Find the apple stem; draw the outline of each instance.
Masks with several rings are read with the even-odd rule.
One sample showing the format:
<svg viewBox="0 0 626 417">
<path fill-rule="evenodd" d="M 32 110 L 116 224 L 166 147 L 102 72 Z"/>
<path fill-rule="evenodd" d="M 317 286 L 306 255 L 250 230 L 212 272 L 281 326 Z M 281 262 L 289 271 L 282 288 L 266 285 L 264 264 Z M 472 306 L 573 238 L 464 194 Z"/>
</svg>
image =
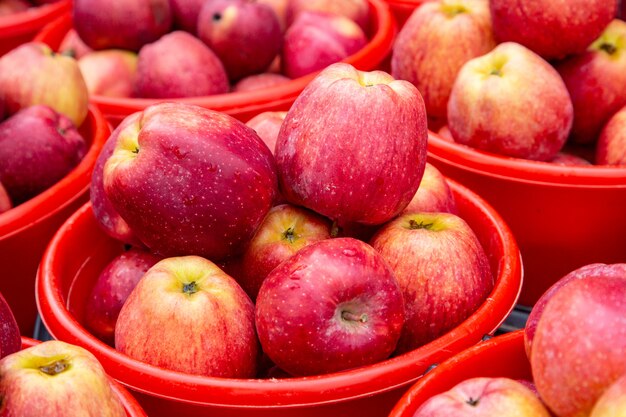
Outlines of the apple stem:
<svg viewBox="0 0 626 417">
<path fill-rule="evenodd" d="M 190 295 L 195 293 L 198 292 L 198 288 L 196 283 L 195 281 L 191 281 L 193 282 L 183 284 L 183 293 L 188 294 Z"/>
<path fill-rule="evenodd" d="M 418 222 L 412 219 L 410 220 L 409 221 L 409 228 L 412 230 L 422 229 L 426 229 L 430 230 L 430 229 L 433 225 L 433 223 L 425 223 L 422 221 Z"/>
<path fill-rule="evenodd" d="M 335 238 L 339 235 L 340 229 L 340 228 L 338 225 L 338 224 L 337 220 L 334 220 L 332 225 L 331 227 L 330 234 L 331 238 Z"/>
<path fill-rule="evenodd" d="M 135 148 L 132 152 L 132 153 L 137 154 L 139 153 L 139 147 L 135 147 Z"/>
<path fill-rule="evenodd" d="M 368 319 L 368 318 L 367 314 L 356 315 L 348 311 L 342 311 L 341 316 L 343 320 L 350 321 L 357 321 L 362 323 L 366 323 Z"/>
<path fill-rule="evenodd" d="M 45 374 L 53 376 L 63 372 L 64 371 L 69 368 L 69 363 L 64 359 L 59 360 L 51 364 L 39 367 L 39 370 Z"/>
<path fill-rule="evenodd" d="M 615 54 L 617 51 L 617 50 L 616 46 L 610 43 L 605 42 L 600 45 L 600 49 L 611 55 Z"/>
<path fill-rule="evenodd" d="M 296 238 L 293 227 L 289 227 L 283 234 L 283 239 L 287 240 L 290 243 L 295 243 L 293 242 L 297 239 Z"/>
<path fill-rule="evenodd" d="M 479 399 L 475 399 L 471 397 L 465 402 L 471 406 L 474 406 L 478 405 L 479 401 Z"/>
</svg>

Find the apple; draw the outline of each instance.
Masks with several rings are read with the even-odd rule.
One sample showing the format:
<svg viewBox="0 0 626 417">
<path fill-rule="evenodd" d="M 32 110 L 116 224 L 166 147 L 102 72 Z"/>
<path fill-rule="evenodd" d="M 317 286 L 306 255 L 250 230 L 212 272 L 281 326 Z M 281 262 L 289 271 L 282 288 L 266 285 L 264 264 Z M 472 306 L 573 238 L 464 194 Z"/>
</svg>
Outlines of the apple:
<svg viewBox="0 0 626 417">
<path fill-rule="evenodd" d="M 178 28 L 193 34 L 196 34 L 198 16 L 202 7 L 206 0 L 169 0 L 174 24 Z"/>
<path fill-rule="evenodd" d="M 135 359 L 157 366 L 185 373 L 226 378 L 251 378 L 255 376 L 259 350 L 255 329 L 253 303 L 237 283 L 212 262 L 197 256 L 165 258 L 149 269 L 133 290 L 120 311 L 115 330 L 115 346 L 117 350 Z M 179 350 L 184 343 L 184 354 Z"/>
<path fill-rule="evenodd" d="M 120 400 L 112 389 L 109 379 L 98 360 L 88 350 L 59 341 L 48 341 L 12 354 L 0 360 L 0 396 L 2 400 L 2 416 L 34 417 L 39 416 L 72 417 L 80 416 L 127 417 L 126 412 Z"/>
<path fill-rule="evenodd" d="M 153 252 L 165 256 L 194 254 L 217 260 L 233 255 L 243 250 L 243 245 L 249 241 L 271 207 L 277 194 L 277 177 L 275 163 L 271 152 L 254 131 L 228 115 L 199 107 L 180 103 L 163 103 L 147 107 L 139 116 L 134 116 L 114 132 L 115 148 L 103 167 L 104 191 L 115 209 L 137 237 Z"/>
<path fill-rule="evenodd" d="M 414 413 L 413 417 L 491 417 L 496 415 L 506 417 L 551 417 L 550 413 L 531 390 L 519 382 L 508 378 L 495 378 L 479 377 L 468 379 L 458 384 L 449 390 L 433 396 L 421 405 L 419 409 Z"/>
<path fill-rule="evenodd" d="M 263 72 L 267 69 L 281 49 L 282 41 L 282 34 L 278 18 L 271 7 L 261 3 L 245 0 L 207 0 L 204 4 L 198 17 L 197 30 L 198 37 L 213 50 L 221 60 L 231 80 L 237 80 L 249 75 Z"/>
<path fill-rule="evenodd" d="M 70 29 L 66 34 L 60 44 L 58 50 L 59 53 L 73 57 L 76 59 L 80 59 L 83 56 L 89 53 L 95 51 L 85 44 L 74 29 Z"/>
<path fill-rule="evenodd" d="M 426 114 L 422 98 L 416 88 L 407 81 L 397 80 L 382 71 L 362 72 L 345 63 L 336 63 L 323 70 L 304 90 L 297 98 L 286 116 L 278 136 L 275 152 L 282 194 L 291 203 L 309 208 L 335 221 L 340 226 L 344 223 L 355 222 L 374 225 L 383 223 L 398 215 L 408 204 L 416 192 L 423 173 L 426 160 L 427 130 Z"/>
<path fill-rule="evenodd" d="M 341 16 L 349 19 L 358 24 L 363 31 L 367 31 L 369 27 L 370 11 L 368 0 L 344 0 L 340 1 L 332 0 L 289 0 L 287 4 L 286 13 L 286 17 L 288 26 L 292 25 L 296 20 L 300 14 L 306 11 L 321 12 Z"/>
<path fill-rule="evenodd" d="M 556 68 L 559 72 L 567 87 L 574 106 L 574 120 L 570 139 L 578 143 L 591 143 L 596 141 L 603 127 L 614 114 L 626 105 L 626 22 L 619 20 L 613 20 L 606 28 L 599 38 L 584 52 L 557 64 Z"/>
<path fill-rule="evenodd" d="M 278 19 L 282 33 L 286 30 L 287 26 L 286 17 L 287 10 L 287 6 L 290 0 L 257 0 L 258 2 L 266 5 L 272 8 L 276 15 Z"/>
<path fill-rule="evenodd" d="M 400 289 L 392 271 L 380 255 L 366 243 L 352 238 L 336 238 L 319 241 L 302 249 L 275 268 L 264 280 L 256 300 L 256 327 L 263 350 L 278 367 L 293 375 L 314 375 L 335 372 L 375 363 L 388 357 L 396 346 L 404 320 L 404 305 Z"/>
<path fill-rule="evenodd" d="M 28 1 L 24 0 L 0 0 L 0 17 L 14 15 L 12 14 L 23 12 L 29 9 L 31 5 Z"/>
<path fill-rule="evenodd" d="M 448 213 L 417 213 L 399 216 L 384 226 L 375 234 L 370 243 L 381 255 L 393 270 L 402 291 L 406 312 L 406 321 L 397 348 L 397 353 L 403 353 L 419 347 L 439 337 L 458 325 L 470 316 L 485 300 L 492 290 L 494 283 L 488 259 L 474 232 L 466 222 L 458 216 Z"/>
<path fill-rule="evenodd" d="M 280 111 L 277 112 L 266 112 L 260 113 L 248 121 L 246 125 L 254 129 L 259 136 L 268 147 L 273 154 L 274 152 L 276 143 L 281 126 L 288 112 Z"/>
<path fill-rule="evenodd" d="M 612 117 L 603 129 L 599 138 L 596 148 L 595 162 L 599 165 L 626 165 L 626 105 Z"/>
<path fill-rule="evenodd" d="M 589 279 L 572 280 L 557 291 L 546 304 L 538 323 L 532 343 L 530 360 L 534 382 L 545 404 L 559 417 L 576 417 L 589 415 L 595 403 L 605 390 L 622 375 L 626 374 L 626 275 L 620 276 L 606 276 Z"/>
<path fill-rule="evenodd" d="M 462 67 L 454 84 L 448 104 L 448 126 L 456 142 L 498 154 L 520 158 L 543 161 L 550 160 L 561 150 L 571 129 L 573 118 L 573 107 L 567 90 L 559 75 L 553 67 L 532 51 L 516 43 L 508 42 L 499 45 L 490 53 L 469 61 Z"/>
<path fill-rule="evenodd" d="M 593 165 L 589 161 L 579 156 L 566 152 L 561 151 L 557 153 L 553 159 L 549 162 L 553 164 L 561 165 L 566 166 L 588 166 Z"/>
<path fill-rule="evenodd" d="M 235 92 L 241 92 L 252 91 L 277 86 L 289 82 L 291 79 L 281 74 L 271 73 L 267 72 L 248 76 L 240 80 L 234 85 L 233 90 Z"/>
<path fill-rule="evenodd" d="M 493 21 L 493 28 L 496 39 L 500 42 L 517 42 L 532 50 L 546 59 L 562 58 L 571 54 L 582 53 L 601 33 L 616 14 L 617 1 L 613 0 L 570 0 L 566 1 L 552 0 L 538 0 L 534 1 L 520 0 L 490 0 L 489 3 Z"/>
<path fill-rule="evenodd" d="M 85 141 L 69 119 L 46 106 L 37 105 L 25 108 L 0 124 L 0 181 L 10 196 L 13 204 L 17 205 L 31 198 L 45 190 L 68 174 L 82 159 L 86 152 L 87 146 Z"/>
<path fill-rule="evenodd" d="M 86 326 L 97 338 L 113 346 L 115 325 L 120 311 L 124 303 L 138 282 L 151 267 L 162 259 L 142 249 L 132 248 L 112 259 L 99 275 L 97 280 L 89 295 L 88 301 L 85 305 L 84 316 Z"/>
<path fill-rule="evenodd" d="M 8 193 L 0 181 L 0 214 L 5 212 L 7 211 L 13 207 L 10 196 L 9 197 Z"/>
<path fill-rule="evenodd" d="M 4 101 L 5 111 L 10 115 L 28 106 L 40 104 L 49 106 L 68 117 L 76 126 L 80 126 L 88 114 L 88 91 L 76 60 L 72 58 L 55 53 L 45 44 L 37 42 L 29 42 L 17 47 L 0 58 L 0 101 Z"/>
<path fill-rule="evenodd" d="M 302 12 L 286 32 L 281 57 L 281 72 L 290 78 L 297 78 L 325 68 L 330 65 L 344 59 L 360 50 L 367 42 L 367 37 L 360 27 L 351 20 L 346 17 L 315 12 Z"/>
<path fill-rule="evenodd" d="M 437 133 L 441 139 L 445 140 L 445 141 L 454 143 L 455 141 L 450 130 L 447 125 L 443 125 L 437 132 Z"/>
<path fill-rule="evenodd" d="M 609 386 L 609 387 L 601 396 L 595 404 L 590 414 L 590 417 L 626 417 L 626 372 L 622 377 Z"/>
<path fill-rule="evenodd" d="M 287 204 L 272 207 L 243 254 L 241 275 L 237 281 L 254 301 L 255 300 L 262 283 L 269 273 L 283 261 L 289 258 L 303 248 L 311 244 L 331 237 L 331 225 L 330 221 L 308 210 Z"/>
<path fill-rule="evenodd" d="M 444 0 L 424 3 L 415 10 L 400 31 L 394 44 L 391 64 L 392 74 L 395 78 L 409 81 L 415 85 L 423 96 L 429 117 L 436 117 L 445 119 L 448 99 L 454 82 L 460 69 L 467 61 L 490 52 L 496 45 L 493 35 L 488 1 L 480 0 Z"/>
<path fill-rule="evenodd" d="M 138 51 L 143 45 L 155 41 L 170 30 L 172 23 L 172 15 L 169 0 L 73 0 L 73 25 L 79 36 L 90 48 L 97 49 L 117 48 Z"/>
<path fill-rule="evenodd" d="M 112 97 L 131 97 L 133 90 L 134 80 L 137 68 L 137 54 L 130 51 L 110 49 L 112 50 L 93 51 L 84 55 L 77 61 L 90 95 L 98 95 Z"/>
<path fill-rule="evenodd" d="M 175 31 L 164 36 L 155 42 L 142 47 L 139 53 L 134 96 L 138 97 L 153 98 L 170 98 L 203 96 L 228 92 L 230 87 L 228 77 L 220 60 L 215 53 L 196 37 L 184 31 Z"/>
<path fill-rule="evenodd" d="M 18 325 L 12 311 L 4 296 L 0 292 L 0 358 L 4 358 L 4 357 L 20 350 L 21 346 L 21 337 Z"/>
<path fill-rule="evenodd" d="M 457 214 L 456 202 L 446 179 L 440 171 L 431 164 L 426 162 L 424 173 L 417 191 L 408 205 L 400 214 L 407 214 L 425 212 L 443 212 Z"/>
</svg>

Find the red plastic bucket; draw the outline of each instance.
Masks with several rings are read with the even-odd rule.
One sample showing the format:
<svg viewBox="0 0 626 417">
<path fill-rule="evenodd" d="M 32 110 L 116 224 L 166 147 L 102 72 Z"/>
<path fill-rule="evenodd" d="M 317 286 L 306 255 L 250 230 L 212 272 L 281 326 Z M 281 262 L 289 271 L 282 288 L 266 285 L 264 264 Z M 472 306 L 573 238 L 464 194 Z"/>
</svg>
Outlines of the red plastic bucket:
<svg viewBox="0 0 626 417">
<path fill-rule="evenodd" d="M 33 39 L 44 26 L 61 16 L 69 13 L 71 9 L 71 0 L 61 0 L 54 3 L 31 8 L 28 10 L 7 16 L 0 17 L 0 56 L 20 45 Z"/>
<path fill-rule="evenodd" d="M 474 314 L 459 326 L 433 342 L 406 354 L 372 365 L 353 370 L 314 377 L 266 380 L 213 378 L 189 375 L 165 370 L 142 363 L 123 355 L 94 337 L 83 326 L 84 303 L 99 273 L 112 258 L 123 250 L 122 245 L 103 233 L 95 220 L 90 205 L 86 204 L 61 227 L 45 252 L 38 275 L 37 290 L 38 307 L 44 323 L 55 338 L 85 347 L 97 356 L 109 374 L 133 390 L 145 410 L 152 417 L 182 415 L 190 417 L 210 415 L 214 417 L 231 416 L 248 417 L 297 415 L 302 417 L 323 415 L 342 416 L 385 416 L 402 394 L 427 368 L 476 343 L 485 335 L 495 331 L 514 307 L 521 287 L 522 272 L 518 248 L 510 231 L 497 213 L 476 194 L 455 182 L 450 183 L 456 198 L 460 214 L 475 231 L 488 256 L 497 281 L 491 295 Z"/>
<path fill-rule="evenodd" d="M 0 215 L 0 264 L 2 268 L 2 279 L 0 279 L 0 290 L 9 304 L 16 318 L 22 334 L 28 335 L 32 334 L 37 314 L 35 299 L 35 281 L 37 269 L 43 253 L 48 243 L 61 224 L 88 199 L 88 189 L 90 185 L 91 175 L 97 156 L 110 133 L 110 129 L 101 113 L 92 105 L 87 118 L 79 130 L 88 143 L 89 149 L 82 161 L 66 176 L 50 188 L 33 198 Z"/>
<path fill-rule="evenodd" d="M 398 28 L 402 28 L 407 20 L 415 9 L 424 3 L 432 0 L 385 0 L 389 5 L 391 9 L 392 13 L 398 24 Z"/>
<path fill-rule="evenodd" d="M 551 285 L 567 273 L 587 264 L 626 262 L 626 169 L 622 167 L 594 166 L 566 166 L 504 157 L 476 150 L 466 146 L 449 142 L 430 132 L 429 141 L 429 161 L 449 177 L 461 181 L 484 198 L 500 213 L 511 229 L 519 245 L 524 265 L 524 284 L 520 298 L 520 303 L 531 307 Z"/>
<path fill-rule="evenodd" d="M 194 104 L 226 113 L 245 122 L 259 113 L 266 111 L 286 111 L 304 88 L 314 77 L 317 72 L 280 85 L 249 92 L 240 92 L 198 97 L 167 100 Z M 382 0 L 369 0 L 372 18 L 369 42 L 365 47 L 344 60 L 361 70 L 372 70 L 377 68 L 390 53 L 396 34 L 396 24 L 386 3 Z M 161 100 L 155 99 L 127 98 L 112 98 L 100 96 L 91 96 L 91 102 L 97 105 L 110 122 L 115 126 L 120 123 L 123 118 Z M 56 50 L 67 33 L 72 27 L 71 17 L 67 15 L 46 26 L 39 34 L 36 39 L 46 43 Z"/>
<path fill-rule="evenodd" d="M 449 390 L 461 382 L 474 377 L 504 377 L 516 379 L 532 380 L 531 368 L 524 349 L 523 330 L 520 330 L 495 337 L 472 347 L 454 356 L 441 364 L 428 373 L 406 392 L 389 415 L 389 417 L 412 417 L 419 407 L 427 400 L 433 396 Z"/>
</svg>

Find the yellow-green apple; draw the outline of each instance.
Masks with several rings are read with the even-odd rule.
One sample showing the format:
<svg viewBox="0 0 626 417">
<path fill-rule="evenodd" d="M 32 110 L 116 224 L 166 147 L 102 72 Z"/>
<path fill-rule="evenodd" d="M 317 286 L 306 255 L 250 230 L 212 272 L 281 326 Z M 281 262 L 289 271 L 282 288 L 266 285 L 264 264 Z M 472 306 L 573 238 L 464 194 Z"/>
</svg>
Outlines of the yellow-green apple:
<svg viewBox="0 0 626 417">
<path fill-rule="evenodd" d="M 137 68 L 137 54 L 130 51 L 114 49 L 89 52 L 78 59 L 78 64 L 86 84 L 89 94 L 113 97 L 132 97 L 134 81 Z"/>
<path fill-rule="evenodd" d="M 362 72 L 345 63 L 336 63 L 323 70 L 304 90 L 295 101 L 283 122 L 275 148 L 282 194 L 289 202 L 309 208 L 337 222 L 340 226 L 344 223 L 382 224 L 396 216 L 406 207 L 416 192 L 423 173 L 426 160 L 427 130 L 426 114 L 423 101 L 417 89 L 409 82 L 395 79 L 382 71 Z"/>
<path fill-rule="evenodd" d="M 340 61 L 357 52 L 367 43 L 367 37 L 361 28 L 351 20 L 346 17 L 317 12 L 311 12 L 307 11 L 300 14 L 286 32 L 281 57 L 281 72 L 290 78 L 297 78 L 322 69 L 332 64 Z"/>
<path fill-rule="evenodd" d="M 421 346 L 435 339 L 455 327 L 467 318 L 483 303 L 492 290 L 494 282 L 487 257 L 475 234 L 468 224 L 458 216 L 448 213 L 417 213 L 399 216 L 384 226 L 375 234 L 370 243 L 381 255 L 393 270 L 402 291 L 406 313 L 406 321 L 397 348 L 397 353 L 403 353 Z"/>
<path fill-rule="evenodd" d="M 21 340 L 20 331 L 17 322 L 9 305 L 2 294 L 0 292 L 0 359 L 21 349 Z"/>
<path fill-rule="evenodd" d="M 73 57 L 76 59 L 80 59 L 80 58 L 88 53 L 93 52 L 93 49 L 86 45 L 80 38 L 78 34 L 74 29 L 70 29 L 66 34 L 60 44 L 58 50 L 59 53 Z"/>
<path fill-rule="evenodd" d="M 596 141 L 603 127 L 613 115 L 626 104 L 626 22 L 616 19 L 609 24 L 599 38 L 583 52 L 573 56 L 557 64 L 556 68 L 559 72 L 567 87 L 574 106 L 574 120 L 571 135 L 572 140 L 578 143 L 591 143 Z"/>
<path fill-rule="evenodd" d="M 424 3 L 415 10 L 402 28 L 394 44 L 391 64 L 392 74 L 395 78 L 407 80 L 414 84 L 423 96 L 429 117 L 445 118 L 448 100 L 452 86 L 461 67 L 470 59 L 486 54 L 496 46 L 493 36 L 489 5 L 486 0 L 441 0 Z"/>
<path fill-rule="evenodd" d="M 12 354 L 0 360 L 0 395 L 2 399 L 2 415 L 8 417 L 32 417 L 45 416 L 66 417 L 127 417 L 126 412 L 116 393 L 112 390 L 109 378 L 95 356 L 83 348 L 59 341 L 47 341 Z"/>
<path fill-rule="evenodd" d="M 223 65 L 217 55 L 195 36 L 183 31 L 175 31 L 163 36 L 158 40 L 142 47 L 139 53 L 134 95 L 138 97 L 155 98 L 170 98 L 203 96 L 228 92 L 230 88 L 228 78 Z"/>
<path fill-rule="evenodd" d="M 534 52 L 516 43 L 508 42 L 499 45 L 490 53 L 469 61 L 462 67 L 453 86 L 448 104 L 448 126 L 456 142 L 495 153 L 520 158 L 543 161 L 550 160 L 561 150 L 570 132 L 573 119 L 573 106 L 565 85 L 554 68 Z"/>
<path fill-rule="evenodd" d="M 417 191 L 408 205 L 400 214 L 407 214 L 425 212 L 444 212 L 457 214 L 456 202 L 446 179 L 440 171 L 431 164 L 426 162 L 424 173 Z"/>
<path fill-rule="evenodd" d="M 272 207 L 243 254 L 241 276 L 237 278 L 239 283 L 253 300 L 255 300 L 262 282 L 274 268 L 303 248 L 315 242 L 331 238 L 331 222 L 315 213 L 305 209 L 287 204 Z"/>
<path fill-rule="evenodd" d="M 150 268 L 136 286 L 121 309 L 115 329 L 115 347 L 121 352 L 138 360 L 157 366 L 186 373 L 209 376 L 237 378 L 250 378 L 255 376 L 259 351 L 255 328 L 253 303 L 236 281 L 211 262 L 198 256 L 166 258 Z M 185 353 L 181 355 L 179 346 L 182 340 L 185 344 Z"/>
<path fill-rule="evenodd" d="M 272 8 L 277 16 L 282 32 L 284 32 L 287 26 L 286 17 L 286 11 L 289 0 L 256 0 L 260 3 L 265 4 Z"/>
<path fill-rule="evenodd" d="M 17 13 L 23 12 L 29 9 L 32 5 L 28 1 L 24 0 L 0 0 L 0 17 L 7 16 Z"/>
<path fill-rule="evenodd" d="M 276 365 L 292 375 L 313 375 L 329 373 L 375 363 L 388 357 L 396 346 L 404 321 L 404 305 L 400 289 L 392 271 L 382 257 L 366 243 L 352 238 L 336 238 L 318 241 L 302 249 L 275 268 L 262 283 L 256 302 L 256 327 L 263 350 Z"/>
<path fill-rule="evenodd" d="M 612 117 L 603 129 L 596 145 L 595 163 L 599 165 L 626 165 L 626 107 L 624 107 Z"/>
<path fill-rule="evenodd" d="M 0 181 L 6 189 L 15 205 L 19 204 L 33 197 L 53 185 L 71 171 L 84 157 L 87 147 L 86 142 L 74 126 L 71 120 L 47 106 L 38 105 L 23 109 L 0 124 Z"/>
<path fill-rule="evenodd" d="M 283 111 L 279 111 L 277 112 L 264 112 L 259 114 L 248 121 L 246 125 L 254 129 L 259 136 L 269 148 L 272 153 L 274 153 L 276 143 L 281 126 L 286 116 L 287 112 Z"/>
<path fill-rule="evenodd" d="M 566 1 L 540 0 L 531 1 L 523 0 L 490 0 L 489 3 L 493 21 L 493 28 L 496 39 L 500 42 L 513 42 L 520 43 L 546 59 L 563 58 L 568 55 L 582 52 L 595 40 L 614 17 L 617 10 L 617 2 L 613 0 L 570 0 Z"/>
<path fill-rule="evenodd" d="M 169 0 L 73 0 L 73 25 L 82 40 L 90 47 L 94 49 L 100 49 L 117 48 L 137 51 L 144 45 L 154 41 L 169 31 L 172 24 L 172 18 Z"/>
<path fill-rule="evenodd" d="M 12 208 L 13 206 L 11 199 L 1 182 L 0 183 L 0 214 L 5 212 Z"/>
<path fill-rule="evenodd" d="M 178 28 L 193 34 L 196 34 L 198 16 L 205 1 L 206 0 L 169 0 L 174 24 Z"/>
<path fill-rule="evenodd" d="M 282 34 L 278 18 L 272 8 L 264 4 L 247 0 L 206 0 L 198 17 L 197 30 L 198 37 L 212 49 L 221 60 L 230 79 L 234 81 L 249 75 L 263 72 L 267 69 L 281 49 L 282 41 Z"/>
<path fill-rule="evenodd" d="M 241 92 L 258 90 L 284 84 L 290 81 L 290 78 L 280 74 L 266 72 L 266 73 L 257 74 L 248 76 L 238 81 L 233 87 L 233 92 Z"/>
<path fill-rule="evenodd" d="M 164 256 L 188 255 L 194 254 L 217 260 L 238 253 L 252 236 L 271 207 L 277 194 L 277 177 L 274 159 L 269 149 L 252 129 L 228 115 L 199 107 L 180 103 L 164 103 L 151 106 L 121 125 L 112 135 L 116 143 L 112 154 L 105 163 L 103 170 L 104 191 L 115 209 L 137 237 L 154 252 Z"/>
<path fill-rule="evenodd" d="M 115 325 L 119 312 L 129 295 L 146 272 L 162 258 L 141 249 L 132 248 L 115 257 L 101 272 L 88 297 L 88 301 L 85 305 L 84 318 L 87 327 L 96 337 L 113 346 Z"/>
<path fill-rule="evenodd" d="M 621 276 L 603 276 L 592 279 L 581 279 L 573 280 L 562 287 L 548 300 L 537 324 L 530 353 L 530 360 L 534 382 L 542 399 L 553 412 L 560 417 L 573 417 L 588 416 L 597 400 L 608 387 L 626 372 L 626 275 Z"/>
<path fill-rule="evenodd" d="M 551 417 L 550 413 L 541 402 L 539 398 L 528 388 L 519 382 L 508 378 L 494 378 L 481 377 L 467 379 L 445 392 L 435 395 L 422 404 L 412 417 L 483 417 L 504 416 L 527 417 Z"/>
<path fill-rule="evenodd" d="M 306 11 L 320 12 L 337 15 L 348 18 L 358 24 L 363 31 L 367 31 L 369 27 L 370 11 L 368 0 L 344 0 L 340 1 L 332 0 L 288 0 L 286 11 L 286 18 L 288 26 L 292 25 L 296 20 L 300 14 Z"/>
<path fill-rule="evenodd" d="M 609 386 L 607 390 L 602 395 L 595 404 L 590 414 L 590 417 L 626 417 L 626 372 L 622 377 Z"/>
<path fill-rule="evenodd" d="M 88 91 L 76 60 L 73 58 L 57 54 L 45 44 L 37 42 L 29 42 L 14 49 L 0 58 L 0 100 L 5 102 L 5 112 L 10 115 L 26 107 L 39 104 L 46 105 L 70 118 L 76 126 L 80 126 L 87 115 L 88 109 Z"/>
</svg>

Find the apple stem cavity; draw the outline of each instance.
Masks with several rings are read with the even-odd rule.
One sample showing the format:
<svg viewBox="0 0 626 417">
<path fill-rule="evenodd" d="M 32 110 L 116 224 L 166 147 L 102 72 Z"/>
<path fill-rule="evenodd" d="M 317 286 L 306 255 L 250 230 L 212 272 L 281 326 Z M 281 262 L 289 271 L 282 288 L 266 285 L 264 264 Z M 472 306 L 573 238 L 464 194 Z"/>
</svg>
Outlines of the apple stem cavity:
<svg viewBox="0 0 626 417">
<path fill-rule="evenodd" d="M 442 12 L 448 16 L 446 17 L 452 18 L 460 14 L 465 13 L 469 10 L 462 5 L 458 4 L 452 5 L 448 4 L 444 4 L 443 6 L 442 4 Z"/>
<path fill-rule="evenodd" d="M 617 47 L 611 43 L 603 42 L 599 47 L 599 49 L 609 54 L 610 55 L 614 55 L 617 51 Z"/>
<path fill-rule="evenodd" d="M 217 22 L 221 20 L 222 16 L 220 13 L 214 13 L 212 17 L 212 20 Z"/>
<path fill-rule="evenodd" d="M 502 73 L 500 69 L 492 69 L 489 74 L 492 75 L 498 76 L 502 76 Z"/>
<path fill-rule="evenodd" d="M 412 230 L 425 229 L 430 230 L 432 227 L 434 223 L 424 223 L 423 221 L 417 222 L 416 220 L 412 219 L 410 220 L 409 221 L 409 229 Z"/>
<path fill-rule="evenodd" d="M 70 364 L 66 359 L 60 359 L 48 365 L 40 366 L 39 369 L 41 372 L 51 376 L 54 376 L 63 372 L 69 368 Z"/>
<path fill-rule="evenodd" d="M 289 227 L 284 233 L 283 231 L 283 239 L 288 241 L 290 243 L 294 243 L 296 239 L 297 241 L 297 237 L 295 234 L 294 229 L 293 227 Z"/>
<path fill-rule="evenodd" d="M 190 295 L 195 294 L 199 290 L 196 282 L 195 281 L 191 281 L 193 282 L 183 284 L 183 293 Z"/>
<path fill-rule="evenodd" d="M 353 314 L 352 312 L 345 310 L 341 312 L 341 316 L 343 320 L 348 321 L 358 322 L 365 323 L 367 322 L 368 318 L 367 314 L 364 313 L 360 315 Z"/>
<path fill-rule="evenodd" d="M 471 397 L 465 402 L 471 406 L 477 406 L 479 402 L 479 399 L 475 399 Z"/>
</svg>

